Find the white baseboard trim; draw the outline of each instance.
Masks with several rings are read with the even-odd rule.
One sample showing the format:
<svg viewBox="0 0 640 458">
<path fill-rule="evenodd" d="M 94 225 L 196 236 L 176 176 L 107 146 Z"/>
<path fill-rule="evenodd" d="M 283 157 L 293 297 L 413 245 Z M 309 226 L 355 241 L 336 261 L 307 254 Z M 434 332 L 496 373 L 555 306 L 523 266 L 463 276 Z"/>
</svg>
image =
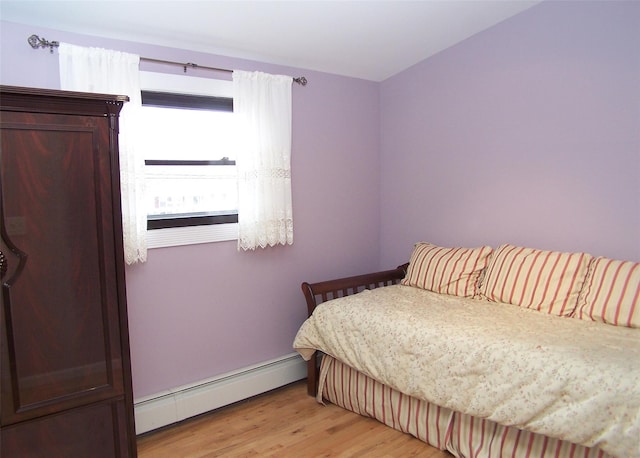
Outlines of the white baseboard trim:
<svg viewBox="0 0 640 458">
<path fill-rule="evenodd" d="M 265 392 L 302 379 L 306 377 L 306 363 L 297 352 L 267 361 L 222 375 L 134 400 L 134 410 L 136 429 L 136 434 L 141 434 L 233 403 Z"/>
</svg>

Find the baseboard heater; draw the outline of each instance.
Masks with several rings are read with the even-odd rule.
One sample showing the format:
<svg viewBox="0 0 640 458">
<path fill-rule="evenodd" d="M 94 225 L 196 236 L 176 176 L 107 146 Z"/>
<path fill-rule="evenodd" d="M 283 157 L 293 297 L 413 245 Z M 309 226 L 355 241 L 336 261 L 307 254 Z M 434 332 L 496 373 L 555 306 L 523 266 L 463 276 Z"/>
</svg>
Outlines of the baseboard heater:
<svg viewBox="0 0 640 458">
<path fill-rule="evenodd" d="M 292 353 L 282 357 L 267 361 L 195 383 L 141 398 L 135 400 L 134 405 L 136 432 L 139 435 L 233 403 L 306 378 L 306 364 L 299 354 Z"/>
</svg>

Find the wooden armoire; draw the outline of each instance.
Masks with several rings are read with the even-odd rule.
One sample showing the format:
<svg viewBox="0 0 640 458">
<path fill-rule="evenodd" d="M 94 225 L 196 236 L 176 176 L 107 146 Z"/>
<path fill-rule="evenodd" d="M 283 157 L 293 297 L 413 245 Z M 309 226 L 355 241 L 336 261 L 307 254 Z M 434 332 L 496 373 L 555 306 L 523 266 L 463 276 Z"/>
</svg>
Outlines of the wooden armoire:
<svg viewBox="0 0 640 458">
<path fill-rule="evenodd" d="M 0 454 L 1 458 L 44 457 L 84 458 L 136 456 L 123 251 L 118 150 L 119 113 L 127 97 L 0 86 L 0 270 L 1 278 L 0 315 Z"/>
</svg>

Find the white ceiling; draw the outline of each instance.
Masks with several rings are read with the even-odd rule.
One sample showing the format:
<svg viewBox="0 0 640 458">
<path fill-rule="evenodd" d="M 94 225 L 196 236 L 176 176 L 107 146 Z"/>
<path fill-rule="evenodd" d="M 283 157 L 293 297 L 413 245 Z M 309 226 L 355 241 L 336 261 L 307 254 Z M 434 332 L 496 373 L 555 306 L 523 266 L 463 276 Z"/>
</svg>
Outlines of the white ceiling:
<svg viewBox="0 0 640 458">
<path fill-rule="evenodd" d="M 199 0 L 0 0 L 0 20 L 35 26 L 32 33 L 39 34 L 38 27 L 185 49 L 314 70 L 375 81 L 381 81 L 441 51 L 536 4 L 542 0 L 418 0 L 318 1 L 313 0 L 283 1 Z M 45 36 L 50 41 L 58 38 Z"/>
</svg>

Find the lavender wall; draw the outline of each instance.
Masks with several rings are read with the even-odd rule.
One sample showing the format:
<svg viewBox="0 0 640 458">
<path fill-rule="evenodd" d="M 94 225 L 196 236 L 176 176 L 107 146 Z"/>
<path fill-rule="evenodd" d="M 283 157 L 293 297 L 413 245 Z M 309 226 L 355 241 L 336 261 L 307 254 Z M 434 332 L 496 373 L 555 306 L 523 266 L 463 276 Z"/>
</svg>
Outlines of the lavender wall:
<svg viewBox="0 0 640 458">
<path fill-rule="evenodd" d="M 295 245 L 239 254 L 232 242 L 150 250 L 148 263 L 127 268 L 127 275 L 135 396 L 141 397 L 290 353 L 292 339 L 305 314 L 299 283 L 391 267 L 407 260 L 414 242 L 424 239 L 445 245 L 519 243 L 546 249 L 581 250 L 622 259 L 640 259 L 640 6 L 638 2 L 545 2 L 379 84 L 366 81 L 186 51 L 63 33 L 2 22 L 0 33 L 0 83 L 5 84 L 58 88 L 57 55 L 30 49 L 25 40 L 31 33 L 80 45 L 108 47 L 152 57 L 219 67 L 251 69 L 309 77 L 307 88 L 294 87 L 293 177 Z"/>
<path fill-rule="evenodd" d="M 51 55 L 45 50 L 31 50 L 25 39 L 34 32 L 50 40 L 65 41 L 84 46 L 96 46 L 138 53 L 144 56 L 217 67 L 245 69 L 306 76 L 310 82 L 305 88 L 294 85 L 293 104 L 292 182 L 295 232 L 293 246 L 239 253 L 234 242 L 228 242 L 149 250 L 148 263 L 127 268 L 127 283 L 134 390 L 137 398 L 291 353 L 293 337 L 307 313 L 300 287 L 301 281 L 319 281 L 330 277 L 354 274 L 375 269 L 378 263 L 379 180 L 378 145 L 378 83 L 180 50 L 76 35 L 3 22 L 1 29 L 1 67 L 0 80 L 1 84 L 59 88 L 57 53 Z M 183 69 L 165 66 L 164 70 L 181 73 Z"/>
<path fill-rule="evenodd" d="M 507 242 L 548 249 L 582 250 L 619 259 L 640 260 L 640 2 L 546 2 L 465 41 L 381 83 L 381 267 L 388 268 L 408 259 L 413 243 L 424 240 L 447 246 L 489 244 L 495 246 Z"/>
</svg>

